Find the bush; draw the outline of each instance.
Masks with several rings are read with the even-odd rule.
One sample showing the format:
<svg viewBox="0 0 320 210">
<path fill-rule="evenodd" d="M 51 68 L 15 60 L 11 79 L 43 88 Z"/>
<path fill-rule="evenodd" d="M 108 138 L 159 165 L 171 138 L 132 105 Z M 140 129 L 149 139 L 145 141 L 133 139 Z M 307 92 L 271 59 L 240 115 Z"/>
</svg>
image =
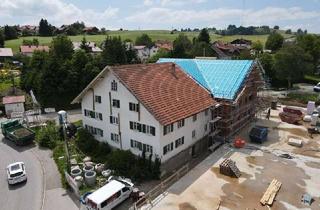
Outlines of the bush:
<svg viewBox="0 0 320 210">
<path fill-rule="evenodd" d="M 58 140 L 60 140 L 60 137 L 59 132 L 57 128 L 53 123 L 49 123 L 47 126 L 42 128 L 37 132 L 36 137 L 36 141 L 38 142 L 40 146 L 45 147 L 52 149 L 54 149 L 56 146 Z"/>
<path fill-rule="evenodd" d="M 66 156 L 65 152 L 64 143 L 60 142 L 59 142 L 58 143 L 54 149 L 53 150 L 53 159 L 54 159 L 57 166 L 59 172 L 61 176 L 61 182 L 64 188 L 66 188 L 67 187 L 67 183 L 65 177 L 64 171 L 67 170 L 66 160 Z M 59 157 L 64 157 L 63 159 L 59 159 Z"/>
<path fill-rule="evenodd" d="M 77 133 L 76 142 L 76 146 L 84 153 L 92 157 L 93 161 L 98 162 L 105 162 L 111 150 L 109 145 L 106 143 L 100 142 L 95 139 L 86 129 L 80 129 Z"/>
<path fill-rule="evenodd" d="M 309 100 L 310 101 L 315 101 L 317 105 L 318 104 L 320 103 L 319 95 L 316 93 L 289 93 L 287 96 L 289 99 L 294 100 L 300 103 L 307 104 Z"/>
<path fill-rule="evenodd" d="M 121 150 L 114 150 L 109 156 L 108 161 L 106 164 L 109 168 L 115 171 L 116 175 L 125 176 L 135 180 L 139 180 L 158 179 L 160 175 L 160 168 L 161 162 L 157 157 L 153 163 L 152 159 L 152 155 L 146 157 L 144 152 L 140 158 L 136 156 L 128 150 L 127 151 Z"/>
</svg>

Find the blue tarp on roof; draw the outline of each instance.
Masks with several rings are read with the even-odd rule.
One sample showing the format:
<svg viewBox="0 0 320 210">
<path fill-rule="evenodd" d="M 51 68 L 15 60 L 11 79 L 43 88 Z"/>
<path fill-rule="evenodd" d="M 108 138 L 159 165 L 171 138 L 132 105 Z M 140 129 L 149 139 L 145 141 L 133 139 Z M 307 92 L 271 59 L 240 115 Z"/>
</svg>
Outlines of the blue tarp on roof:
<svg viewBox="0 0 320 210">
<path fill-rule="evenodd" d="M 165 58 L 161 58 L 157 63 L 172 62 L 180 66 L 183 70 L 204 87 L 206 88 L 217 98 L 233 100 L 236 96 L 243 82 L 250 70 L 253 63 L 253 60 L 216 60 L 194 59 L 183 59 Z"/>
</svg>

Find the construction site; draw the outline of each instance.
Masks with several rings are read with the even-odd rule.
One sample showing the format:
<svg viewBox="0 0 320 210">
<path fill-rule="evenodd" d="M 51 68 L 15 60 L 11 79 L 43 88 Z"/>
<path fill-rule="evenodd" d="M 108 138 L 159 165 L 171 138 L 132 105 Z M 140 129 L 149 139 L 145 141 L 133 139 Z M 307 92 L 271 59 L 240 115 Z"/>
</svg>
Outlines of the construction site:
<svg viewBox="0 0 320 210">
<path fill-rule="evenodd" d="M 316 134 L 310 134 L 311 122 L 301 122 L 297 124 L 283 122 L 279 116 L 285 107 L 279 106 L 275 109 L 270 111 L 270 117 L 267 112 L 260 113 L 257 119 L 242 129 L 236 139 L 240 139 L 246 143 L 239 146 L 234 141 L 224 145 L 210 155 L 203 161 L 149 204 L 143 207 L 147 210 L 152 205 L 154 209 L 160 210 L 164 209 L 183 210 L 209 209 L 230 210 L 240 209 L 249 210 L 259 210 L 268 209 L 279 210 L 288 209 L 292 210 L 301 209 L 320 209 L 320 181 L 318 177 L 320 170 L 320 153 L 319 146 L 320 136 Z M 251 129 L 256 126 L 265 128 L 269 133 L 260 143 L 252 142 Z M 307 115 L 307 108 L 299 108 L 303 114 Z"/>
</svg>

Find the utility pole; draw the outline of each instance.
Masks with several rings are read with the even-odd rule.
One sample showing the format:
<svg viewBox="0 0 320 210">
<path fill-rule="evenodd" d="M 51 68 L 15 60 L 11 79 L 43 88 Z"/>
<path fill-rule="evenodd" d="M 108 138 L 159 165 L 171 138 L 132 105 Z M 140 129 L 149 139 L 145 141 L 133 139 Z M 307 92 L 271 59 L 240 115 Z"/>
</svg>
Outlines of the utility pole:
<svg viewBox="0 0 320 210">
<path fill-rule="evenodd" d="M 66 156 L 67 170 L 68 174 L 71 170 L 70 161 L 69 148 L 68 143 L 68 139 L 66 131 L 67 125 L 67 113 L 63 110 L 62 110 L 58 112 L 58 117 L 60 126 L 61 126 L 63 131 L 63 135 L 65 146 Z"/>
</svg>

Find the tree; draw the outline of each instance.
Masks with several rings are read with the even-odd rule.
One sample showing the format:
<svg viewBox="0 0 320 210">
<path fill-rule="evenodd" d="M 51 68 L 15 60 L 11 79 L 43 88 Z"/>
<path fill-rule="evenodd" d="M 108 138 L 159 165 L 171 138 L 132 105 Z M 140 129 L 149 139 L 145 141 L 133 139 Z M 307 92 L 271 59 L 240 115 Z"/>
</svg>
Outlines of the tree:
<svg viewBox="0 0 320 210">
<path fill-rule="evenodd" d="M 187 58 L 191 57 L 192 42 L 191 44 L 191 42 L 186 35 L 182 34 L 178 34 L 180 35 L 174 40 L 173 45 L 173 57 L 178 58 Z"/>
<path fill-rule="evenodd" d="M 80 45 L 80 49 L 84 50 L 86 53 L 90 52 L 90 48 L 87 43 L 87 41 L 85 37 L 85 35 L 82 40 Z"/>
<path fill-rule="evenodd" d="M 5 40 L 17 39 L 18 38 L 18 34 L 16 28 L 17 27 L 11 26 L 6 25 L 4 28 L 4 34 Z"/>
<path fill-rule="evenodd" d="M 5 38 L 2 30 L 0 30 L 0 47 L 3 48 L 5 44 Z"/>
<path fill-rule="evenodd" d="M 210 41 L 210 36 L 207 29 L 205 28 L 203 28 L 200 32 L 198 36 L 198 37 L 197 41 L 202 42 L 208 43 L 209 45 Z"/>
<path fill-rule="evenodd" d="M 67 36 L 63 35 L 58 35 L 57 37 L 53 38 L 51 45 L 50 52 L 51 55 L 57 57 L 55 58 L 60 59 L 64 60 L 67 59 L 71 59 L 73 52 L 73 46 L 72 42 Z"/>
<path fill-rule="evenodd" d="M 142 35 L 137 37 L 135 43 L 137 45 L 144 45 L 148 47 L 149 48 L 153 46 L 155 44 L 151 41 L 153 40 L 146 34 L 142 34 Z"/>
<path fill-rule="evenodd" d="M 286 80 L 288 84 L 288 88 L 291 88 L 293 83 L 298 81 L 304 78 L 304 75 L 309 73 L 312 69 L 311 56 L 304 51 L 301 47 L 293 45 L 282 48 L 282 49 L 275 54 L 275 65 L 274 63 L 277 78 L 281 80 Z"/>
<path fill-rule="evenodd" d="M 192 48 L 192 57 L 200 56 L 207 57 L 214 56 L 214 52 L 212 48 L 210 47 L 208 43 L 202 41 L 200 42 L 201 41 L 196 41 Z"/>
<path fill-rule="evenodd" d="M 315 71 L 317 66 L 318 66 L 320 58 L 320 39 L 318 36 L 310 34 L 305 34 L 307 35 L 301 35 L 297 37 L 297 42 L 299 46 L 305 50 L 308 54 L 312 56 L 313 69 L 313 73 Z"/>
<path fill-rule="evenodd" d="M 137 52 L 133 49 L 132 45 L 128 45 L 130 46 L 126 49 L 126 55 L 127 63 L 137 63 L 138 61 Z M 126 43 L 125 41 L 124 43 Z"/>
<path fill-rule="evenodd" d="M 279 50 L 282 46 L 283 45 L 284 39 L 282 35 L 278 33 L 273 33 L 269 35 L 267 40 L 266 43 L 265 47 L 270 50 L 275 51 Z"/>
<path fill-rule="evenodd" d="M 31 46 L 32 45 L 38 46 L 39 44 L 39 40 L 37 38 L 33 38 L 33 40 L 23 39 L 22 44 L 25 45 Z"/>
<path fill-rule="evenodd" d="M 277 25 L 276 24 L 273 28 L 273 29 L 278 30 L 281 28 Z"/>
<path fill-rule="evenodd" d="M 299 28 L 296 33 L 298 35 L 303 35 L 304 33 L 301 28 Z"/>
<path fill-rule="evenodd" d="M 292 33 L 291 29 L 287 29 L 285 32 L 285 34 L 292 34 Z"/>
<path fill-rule="evenodd" d="M 157 53 L 151 57 L 148 61 L 150 63 L 155 63 L 161 58 L 170 58 L 172 53 L 169 51 L 163 49 L 159 49 Z"/>
<path fill-rule="evenodd" d="M 264 53 L 259 56 L 259 59 L 263 68 L 265 71 L 266 76 L 270 78 L 272 80 L 276 79 L 276 73 L 274 69 L 274 59 L 272 55 L 268 53 Z"/>
<path fill-rule="evenodd" d="M 262 45 L 261 41 L 257 40 L 259 41 L 253 42 L 252 47 L 252 49 L 258 52 L 262 52 L 263 50 L 263 43 Z"/>
<path fill-rule="evenodd" d="M 46 19 L 41 19 L 39 23 L 39 30 L 38 32 L 40 36 L 52 36 L 53 34 L 53 28 L 48 22 Z"/>
<path fill-rule="evenodd" d="M 123 43 L 121 40 L 120 36 L 118 37 L 113 37 L 107 36 L 106 40 L 105 40 L 102 54 L 103 62 L 104 65 L 125 64 L 127 62 L 125 45 Z"/>
</svg>

